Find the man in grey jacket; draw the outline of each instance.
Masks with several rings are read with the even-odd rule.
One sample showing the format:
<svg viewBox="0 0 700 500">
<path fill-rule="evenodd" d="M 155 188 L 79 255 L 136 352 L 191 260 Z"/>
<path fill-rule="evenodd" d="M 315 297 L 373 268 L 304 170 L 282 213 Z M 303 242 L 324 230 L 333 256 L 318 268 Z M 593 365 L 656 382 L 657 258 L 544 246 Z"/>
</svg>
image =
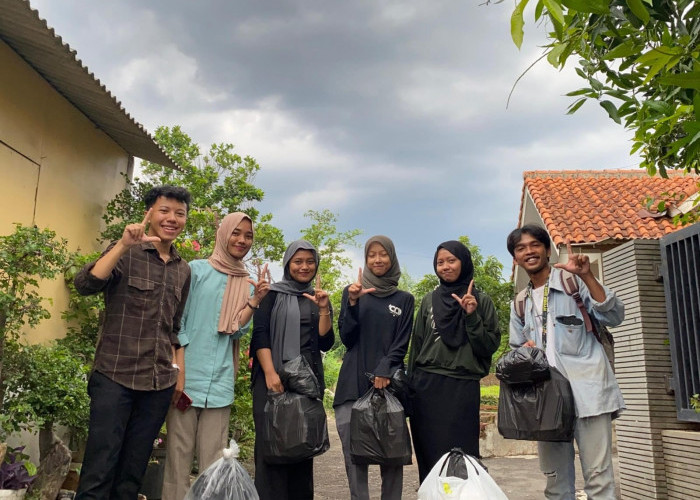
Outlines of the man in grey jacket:
<svg viewBox="0 0 700 500">
<path fill-rule="evenodd" d="M 612 421 L 625 408 L 622 395 L 602 345 L 591 331 L 587 331 L 582 313 L 573 297 L 567 294 L 563 287 L 560 274 L 563 270 L 571 273 L 578 283 L 579 293 L 589 315 L 601 324 L 616 326 L 624 320 L 624 305 L 614 293 L 602 285 L 592 273 L 588 256 L 574 253 L 568 243 L 568 263 L 550 266 L 549 260 L 551 252 L 549 235 L 544 228 L 534 225 L 526 225 L 511 232 L 507 240 L 507 246 L 516 263 L 526 271 L 530 279 L 522 320 L 512 307 L 510 323 L 510 346 L 517 347 L 524 345 L 536 346 L 545 350 L 549 364 L 556 367 L 570 382 L 576 407 L 575 437 L 579 450 L 587 497 L 598 500 L 615 499 L 612 459 Z M 547 479 L 546 498 L 560 500 L 575 500 L 574 442 L 538 442 L 540 466 Z"/>
</svg>

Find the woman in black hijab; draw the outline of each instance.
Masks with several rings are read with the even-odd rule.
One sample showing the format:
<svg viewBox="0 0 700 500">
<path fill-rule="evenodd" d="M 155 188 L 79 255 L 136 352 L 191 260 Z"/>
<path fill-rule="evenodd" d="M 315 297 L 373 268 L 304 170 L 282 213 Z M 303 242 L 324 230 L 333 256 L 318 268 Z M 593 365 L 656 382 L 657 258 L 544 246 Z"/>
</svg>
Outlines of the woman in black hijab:
<svg viewBox="0 0 700 500">
<path fill-rule="evenodd" d="M 321 393 L 325 390 L 322 360 L 320 352 L 329 350 L 334 342 L 330 305 L 327 292 L 320 289 L 320 281 L 317 277 L 315 289 L 313 283 L 318 271 L 319 261 L 317 251 L 309 242 L 298 240 L 289 245 L 283 259 L 284 279 L 270 286 L 270 290 L 255 311 L 250 351 L 253 362 L 251 381 L 253 389 L 253 413 L 256 430 L 255 451 L 255 486 L 261 500 L 305 500 L 313 498 L 313 458 L 287 465 L 268 464 L 263 456 L 261 431 L 264 423 L 264 410 L 268 391 L 281 392 L 285 390 L 278 373 L 284 362 L 294 359 L 301 354 L 306 358 L 321 386 Z"/>
<path fill-rule="evenodd" d="M 446 241 L 438 246 L 434 258 L 434 268 L 441 284 L 433 291 L 425 295 L 415 321 L 408 365 L 409 376 L 413 390 L 413 414 L 410 420 L 412 437 L 419 470 L 419 476 L 421 483 L 441 456 L 456 447 L 473 456 L 479 457 L 479 431 L 480 379 L 488 374 L 493 354 L 500 344 L 500 333 L 497 314 L 492 301 L 488 296 L 474 288 L 473 276 L 474 270 L 470 252 L 466 246 L 457 241 Z"/>
</svg>

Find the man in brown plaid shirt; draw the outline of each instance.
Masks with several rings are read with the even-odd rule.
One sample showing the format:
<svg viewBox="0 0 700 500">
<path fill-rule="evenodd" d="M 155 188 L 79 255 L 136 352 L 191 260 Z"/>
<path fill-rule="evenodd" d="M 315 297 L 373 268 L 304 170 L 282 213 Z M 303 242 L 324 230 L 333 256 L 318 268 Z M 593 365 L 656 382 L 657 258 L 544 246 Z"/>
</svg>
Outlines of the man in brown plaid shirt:
<svg viewBox="0 0 700 500">
<path fill-rule="evenodd" d="M 97 261 L 86 265 L 75 278 L 75 287 L 83 295 L 103 292 L 105 299 L 105 315 L 95 357 L 94 368 L 88 386 L 91 403 L 89 433 L 76 499 L 119 500 L 135 500 L 156 438 L 171 403 L 177 401 L 184 385 L 184 353 L 178 342 L 180 320 L 189 291 L 190 268 L 173 247 L 173 242 L 185 226 L 191 197 L 186 189 L 172 186 L 159 186 L 149 191 L 145 197 L 146 213 L 143 222 L 127 225 L 120 240 L 110 245 Z"/>
</svg>

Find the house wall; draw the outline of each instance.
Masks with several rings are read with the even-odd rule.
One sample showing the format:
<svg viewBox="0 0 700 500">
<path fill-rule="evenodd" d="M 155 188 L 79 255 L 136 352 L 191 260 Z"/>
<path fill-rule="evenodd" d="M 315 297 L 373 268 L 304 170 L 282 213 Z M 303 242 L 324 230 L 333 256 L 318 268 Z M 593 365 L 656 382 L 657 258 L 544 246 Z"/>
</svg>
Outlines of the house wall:
<svg viewBox="0 0 700 500">
<path fill-rule="evenodd" d="M 13 231 L 14 223 L 31 224 L 56 231 L 59 236 L 66 239 L 70 250 L 93 251 L 99 249 L 96 239 L 101 227 L 101 217 L 105 204 L 126 185 L 121 173 L 129 173 L 134 159 L 63 97 L 5 43 L 0 41 L 0 179 L 0 234 L 7 234 Z M 42 283 L 40 293 L 53 299 L 53 304 L 46 304 L 53 317 L 27 333 L 31 341 L 38 342 L 63 336 L 64 328 L 59 314 L 67 307 L 67 291 L 61 278 L 55 281 Z"/>
<path fill-rule="evenodd" d="M 658 280 L 661 258 L 658 240 L 633 240 L 603 254 L 604 283 L 616 292 L 626 306 L 626 320 L 618 327 L 611 330 L 615 339 L 615 372 L 625 399 L 626 409 L 616 423 L 621 499 L 668 499 L 668 482 L 662 434 L 665 430 L 700 430 L 700 426 L 678 422 L 674 397 L 668 393 L 668 379 L 672 374 L 663 283 Z M 696 453 L 697 446 L 690 441 L 684 448 L 689 452 Z"/>
</svg>

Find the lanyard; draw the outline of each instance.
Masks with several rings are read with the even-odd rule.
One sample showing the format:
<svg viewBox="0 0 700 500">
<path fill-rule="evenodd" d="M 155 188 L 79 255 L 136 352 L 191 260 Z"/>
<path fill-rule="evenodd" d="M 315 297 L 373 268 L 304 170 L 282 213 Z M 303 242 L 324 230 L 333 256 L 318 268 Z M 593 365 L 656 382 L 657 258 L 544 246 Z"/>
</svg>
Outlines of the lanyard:
<svg viewBox="0 0 700 500">
<path fill-rule="evenodd" d="M 543 299 L 541 320 L 542 322 L 542 337 L 543 349 L 546 350 L 547 340 L 546 334 L 548 321 L 547 322 L 548 312 L 548 301 L 549 283 L 548 279 L 543 291 Z M 532 301 L 532 295 L 531 293 L 533 286 L 531 281 L 528 285 L 528 295 Z"/>
</svg>

